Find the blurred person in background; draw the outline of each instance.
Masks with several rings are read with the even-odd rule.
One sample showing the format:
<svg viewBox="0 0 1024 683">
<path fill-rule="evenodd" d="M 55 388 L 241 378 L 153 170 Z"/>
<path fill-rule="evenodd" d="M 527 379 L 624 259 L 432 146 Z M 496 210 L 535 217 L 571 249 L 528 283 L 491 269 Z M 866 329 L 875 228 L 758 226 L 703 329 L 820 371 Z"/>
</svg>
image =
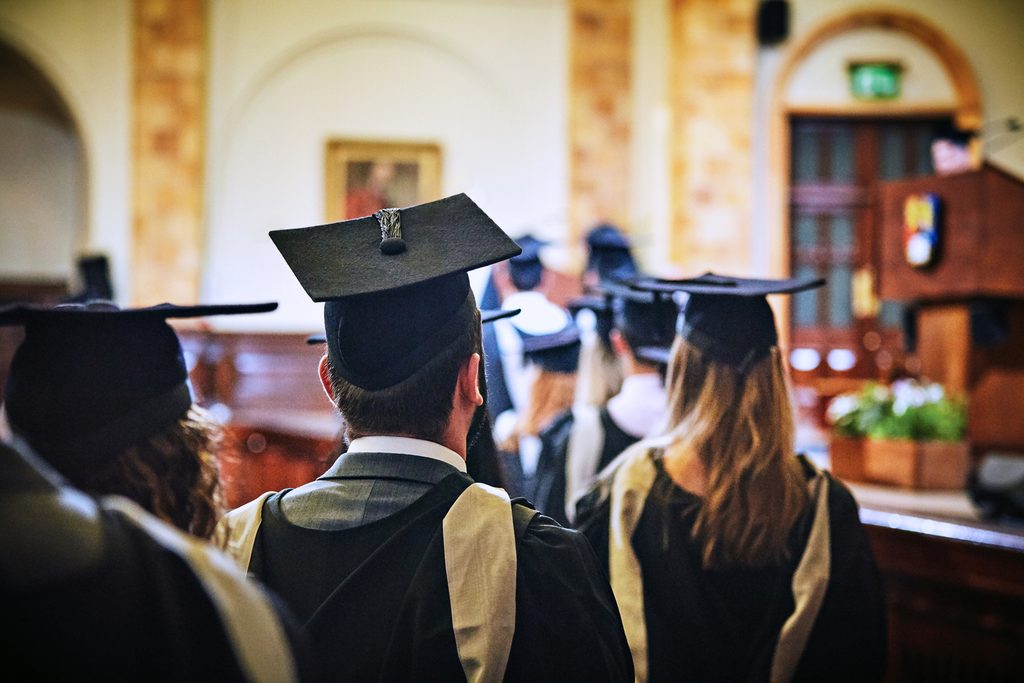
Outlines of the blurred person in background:
<svg viewBox="0 0 1024 683">
<path fill-rule="evenodd" d="M 82 304 L 63 304 L 56 307 L 14 306 L 0 311 L 0 325 L 24 325 L 25 338 L 13 358 L 4 393 L 4 415 L 11 430 L 75 486 L 92 495 L 124 495 L 158 518 L 201 538 L 210 538 L 221 512 L 219 479 L 215 455 L 220 427 L 207 412 L 194 403 L 181 344 L 166 320 L 212 315 L 257 313 L 275 310 L 276 304 L 183 307 L 167 304 L 146 308 L 121 310 L 109 301 L 93 301 Z"/>
<path fill-rule="evenodd" d="M 30 451 L 23 441 L 14 436 L 11 444 L 0 443 L 0 591 L 5 617 L 13 622 L 0 645 L 0 655 L 7 670 L 26 680 L 223 681 L 265 681 L 269 683 L 317 679 L 302 641 L 283 612 L 225 556 L 211 546 L 160 521 L 129 500 L 118 496 L 93 496 L 76 489 Z"/>
<path fill-rule="evenodd" d="M 624 285 L 607 282 L 601 297 L 610 313 L 611 328 L 608 332 L 609 342 L 625 376 L 620 390 L 605 403 L 597 405 L 577 402 L 572 409 L 557 417 L 541 434 L 542 447 L 538 465 L 534 501 L 538 508 L 564 524 L 571 523 L 575 515 L 575 502 L 590 489 L 598 473 L 625 449 L 663 425 L 666 402 L 664 374 L 675 332 L 678 307 L 671 296 L 633 290 Z M 578 382 L 582 380 L 583 367 Z"/>
<path fill-rule="evenodd" d="M 550 425 L 553 419 L 572 406 L 575 395 L 575 385 L 580 349 L 580 335 L 570 313 L 555 304 L 545 301 L 531 306 L 510 322 L 520 340 L 524 361 L 524 371 L 528 392 L 521 409 L 504 411 L 495 422 L 494 431 L 506 484 L 510 494 L 534 499 L 537 469 L 541 448 L 540 434 Z"/>
</svg>

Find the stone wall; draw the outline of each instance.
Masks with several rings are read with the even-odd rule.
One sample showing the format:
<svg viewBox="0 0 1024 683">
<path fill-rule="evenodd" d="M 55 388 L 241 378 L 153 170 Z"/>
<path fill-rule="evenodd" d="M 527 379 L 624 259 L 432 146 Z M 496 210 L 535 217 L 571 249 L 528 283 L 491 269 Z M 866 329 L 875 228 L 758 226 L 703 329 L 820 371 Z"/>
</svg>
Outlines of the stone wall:
<svg viewBox="0 0 1024 683">
<path fill-rule="evenodd" d="M 134 45 L 133 120 L 133 204 L 134 301 L 141 306 L 161 302 L 189 303 L 197 300 L 202 246 L 205 85 L 205 56 L 206 6 L 204 0 L 135 0 L 133 11 Z"/>
<path fill-rule="evenodd" d="M 688 273 L 714 268 L 725 272 L 748 272 L 750 267 L 750 229 L 753 188 L 751 135 L 753 119 L 756 42 L 754 0 L 674 0 L 671 10 L 670 98 L 673 130 L 671 184 L 672 190 L 671 259 Z"/>
<path fill-rule="evenodd" d="M 584 233 L 599 222 L 609 221 L 625 227 L 629 209 L 631 145 L 631 110 L 632 0 L 570 0 L 570 93 L 569 118 L 570 176 L 568 241 L 574 245 Z"/>
</svg>

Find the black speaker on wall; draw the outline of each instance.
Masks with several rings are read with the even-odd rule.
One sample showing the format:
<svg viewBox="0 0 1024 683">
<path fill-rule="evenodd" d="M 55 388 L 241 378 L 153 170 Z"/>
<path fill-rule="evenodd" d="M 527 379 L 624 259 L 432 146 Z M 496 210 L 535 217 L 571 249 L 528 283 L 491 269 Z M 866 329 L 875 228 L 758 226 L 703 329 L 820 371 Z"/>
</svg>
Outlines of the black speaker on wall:
<svg viewBox="0 0 1024 683">
<path fill-rule="evenodd" d="M 789 27 L 789 4 L 787 0 L 763 0 L 758 7 L 757 24 L 758 41 L 762 45 L 774 45 L 783 41 L 788 37 Z"/>
</svg>

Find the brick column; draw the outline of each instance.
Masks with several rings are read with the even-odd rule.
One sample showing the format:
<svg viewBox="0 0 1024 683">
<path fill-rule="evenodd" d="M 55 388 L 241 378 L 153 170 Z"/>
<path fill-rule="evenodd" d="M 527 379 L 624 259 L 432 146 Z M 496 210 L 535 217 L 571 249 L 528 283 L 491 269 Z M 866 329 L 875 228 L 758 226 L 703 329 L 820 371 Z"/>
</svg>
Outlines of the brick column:
<svg viewBox="0 0 1024 683">
<path fill-rule="evenodd" d="M 632 0 L 570 0 L 570 91 L 569 114 L 570 174 L 569 239 L 575 245 L 583 233 L 601 221 L 610 221 L 624 228 L 628 228 L 631 118 L 631 46 Z"/>
<path fill-rule="evenodd" d="M 754 78 L 756 53 L 755 0 L 672 0 L 672 49 L 670 66 L 673 143 L 672 148 L 672 194 L 671 259 L 689 273 L 713 269 L 743 273 L 750 269 L 750 232 L 753 187 L 751 130 L 753 126 Z"/>
<path fill-rule="evenodd" d="M 188 304 L 198 298 L 203 213 L 206 28 L 206 5 L 204 0 L 135 0 L 133 11 L 134 46 L 133 129 L 133 298 L 136 304 L 145 305 L 165 301 Z"/>
</svg>

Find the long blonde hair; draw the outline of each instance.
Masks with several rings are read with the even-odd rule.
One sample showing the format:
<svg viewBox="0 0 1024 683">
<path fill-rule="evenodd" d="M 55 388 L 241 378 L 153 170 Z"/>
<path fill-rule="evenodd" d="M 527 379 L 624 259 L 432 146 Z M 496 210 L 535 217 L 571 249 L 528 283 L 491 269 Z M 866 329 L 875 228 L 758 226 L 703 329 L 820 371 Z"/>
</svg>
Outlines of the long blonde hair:
<svg viewBox="0 0 1024 683">
<path fill-rule="evenodd" d="M 508 438 L 499 445 L 503 450 L 517 450 L 520 437 L 537 436 L 553 419 L 572 407 L 575 393 L 576 379 L 576 372 L 560 372 L 534 367 L 535 374 L 531 381 L 531 387 L 528 404 L 517 418 L 515 426 Z"/>
<path fill-rule="evenodd" d="M 676 338 L 668 373 L 669 398 L 667 422 L 671 439 L 669 450 L 694 453 L 703 467 L 705 482 L 703 498 L 691 535 L 701 545 L 703 565 L 707 568 L 775 565 L 787 559 L 787 542 L 792 528 L 808 503 L 808 495 L 794 450 L 794 426 L 782 354 L 775 347 L 744 375 L 729 365 L 711 360 L 682 338 Z"/>
</svg>

